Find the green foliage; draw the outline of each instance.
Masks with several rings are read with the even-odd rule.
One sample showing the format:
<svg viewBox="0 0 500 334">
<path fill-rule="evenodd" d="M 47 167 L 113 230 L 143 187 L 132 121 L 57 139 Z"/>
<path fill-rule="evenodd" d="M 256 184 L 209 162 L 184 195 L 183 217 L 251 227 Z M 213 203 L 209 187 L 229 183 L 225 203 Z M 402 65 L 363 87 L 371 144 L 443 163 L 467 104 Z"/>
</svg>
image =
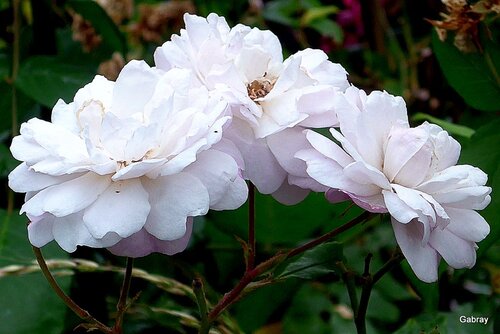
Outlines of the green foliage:
<svg viewBox="0 0 500 334">
<path fill-rule="evenodd" d="M 310 280 L 319 278 L 328 274 L 334 273 L 338 273 L 336 262 L 343 260 L 342 244 L 337 242 L 329 242 L 315 247 L 312 249 L 305 252 L 299 257 L 288 264 L 278 278 L 295 277 Z"/>
<path fill-rule="evenodd" d="M 500 185 L 499 121 L 491 111 L 498 110 L 500 56 L 498 30 L 491 29 L 492 40 L 481 34 L 484 53 L 465 54 L 457 50 L 450 37 L 444 44 L 432 37 L 433 50 L 449 83 L 470 106 L 486 113 L 463 107 L 463 101 L 443 84 L 436 63 L 426 60 L 431 41 L 430 30 L 417 32 L 413 22 L 422 22 L 422 13 L 431 13 L 426 2 L 408 2 L 403 10 L 387 1 L 377 12 L 363 13 L 380 24 L 374 26 L 364 21 L 364 34 L 351 49 L 342 44 L 357 27 L 340 25 L 339 14 L 348 8 L 339 1 L 333 3 L 325 0 L 267 0 L 263 9 L 250 11 L 248 1 L 193 0 L 197 14 L 205 16 L 211 12 L 224 16 L 230 24 L 244 23 L 266 29 L 270 27 L 283 43 L 283 52 L 288 54 L 299 48 L 321 48 L 350 71 L 349 80 L 361 88 L 386 90 L 405 97 L 412 122 L 431 121 L 459 138 L 463 146 L 461 162 L 480 167 L 489 175 L 488 185 L 493 186 L 492 203 L 481 213 L 491 225 L 491 234 L 479 244 L 478 263 L 472 270 L 450 270 L 443 261 L 440 268 L 441 284 L 427 284 L 418 280 L 406 261 L 379 280 L 373 288 L 367 312 L 367 333 L 485 333 L 492 333 L 493 315 L 500 307 L 493 283 L 499 272 L 500 197 L 495 194 Z M 77 90 L 92 80 L 99 65 L 117 51 L 126 59 L 137 58 L 150 59 L 155 45 L 134 40 L 127 25 L 137 23 L 139 4 L 164 2 L 160 0 L 136 0 L 134 17 L 118 26 L 94 0 L 44 1 L 44 6 L 31 6 L 34 1 L 22 0 L 19 69 L 14 88 L 10 79 L 12 70 L 11 1 L 0 0 L 1 23 L 6 32 L 0 39 L 0 179 L 7 190 L 7 175 L 17 164 L 9 152 L 12 128 L 32 117 L 49 118 L 49 111 L 60 97 L 69 103 Z M 356 333 L 349 297 L 338 270 L 340 260 L 354 277 L 354 288 L 359 298 L 366 255 L 373 254 L 370 273 L 381 268 L 397 244 L 385 214 L 344 233 L 331 242 L 317 246 L 260 276 L 264 283 L 274 282 L 250 293 L 225 312 L 216 325 L 226 327 L 226 333 L 320 333 Z M 235 236 L 245 239 L 247 235 L 248 208 L 246 204 L 236 211 L 211 212 L 205 217 L 195 219 L 193 237 L 187 250 L 171 257 L 155 254 L 134 262 L 144 277 L 133 277 L 131 296 L 139 295 L 125 316 L 125 333 L 194 333 L 200 317 L 189 289 L 193 277 L 203 276 L 210 308 L 237 283 L 244 271 L 243 252 Z M 0 197 L 0 273 L 11 273 L 0 278 L 0 333 L 19 334 L 71 333 L 75 321 L 37 270 L 26 234 L 26 218 L 7 214 L 3 208 L 20 202 L 20 196 L 13 202 L 5 191 Z M 363 211 L 346 203 L 333 205 L 325 200 L 323 194 L 310 194 L 304 202 L 290 207 L 279 204 L 271 196 L 256 194 L 257 264 L 276 253 L 298 246 L 357 217 Z M 103 318 L 113 315 L 122 276 L 117 273 L 124 262 L 105 250 L 86 250 L 80 254 L 94 261 L 96 272 L 75 272 L 73 282 L 79 293 L 91 296 L 93 307 L 102 308 Z M 102 44 L 90 52 L 84 51 L 80 42 L 73 40 L 69 8 L 83 16 L 102 37 Z M 106 277 L 102 284 L 110 291 L 96 297 L 94 287 L 79 287 L 78 279 Z M 461 324 L 457 318 L 461 314 L 490 316 L 489 326 Z M 65 259 L 69 256 L 53 244 L 42 249 L 47 258 Z M 67 292 L 71 282 L 70 276 L 58 277 L 58 281 Z M 36 28 L 50 26 L 43 34 L 36 34 L 33 18 L 42 18 Z M 35 272 L 11 274 L 22 266 Z M 55 22 L 42 22 L 48 12 Z M 432 99 L 437 101 L 437 107 L 430 108 Z M 382 50 L 374 46 L 377 41 L 382 43 Z M 424 11 L 412 11 L 413 5 Z"/>
<path fill-rule="evenodd" d="M 60 334 L 64 328 L 64 318 L 66 311 L 66 307 L 63 302 L 59 300 L 46 281 L 41 272 L 35 272 L 18 276 L 0 276 L 0 313 L 0 333 L 23 334 L 29 333 L 38 334 Z M 34 256 L 26 236 L 26 218 L 18 215 L 17 213 L 10 215 L 4 210 L 0 210 L 0 270 L 8 266 L 26 265 L 33 262 Z M 44 254 L 46 258 L 54 258 L 63 259 L 68 257 L 66 253 L 53 246 L 44 248 Z M 70 277 L 59 277 L 58 281 L 62 288 L 67 290 L 70 284 Z"/>
<path fill-rule="evenodd" d="M 323 6 L 320 1 L 314 0 L 288 1 L 289 0 L 275 0 L 267 3 L 263 15 L 266 20 L 279 23 L 294 28 L 310 28 L 325 36 L 331 37 L 336 42 L 341 43 L 343 39 L 343 33 L 341 27 L 333 20 L 328 16 L 339 13 L 339 8 L 333 5 Z"/>
<path fill-rule="evenodd" d="M 59 98 L 67 102 L 72 101 L 77 90 L 92 80 L 95 73 L 92 69 L 80 65 L 67 63 L 57 57 L 43 56 L 34 56 L 26 60 L 22 65 L 15 85 L 23 92 L 31 98 L 47 107 L 52 108 Z"/>
<path fill-rule="evenodd" d="M 500 94 L 500 46 L 498 43 L 498 31 L 495 31 L 491 40 L 484 35 L 482 36 L 481 41 L 484 51 L 482 52 L 465 53 L 456 48 L 453 44 L 452 38 L 448 38 L 445 42 L 441 42 L 435 33 L 433 34 L 432 41 L 434 51 L 439 61 L 441 68 L 450 84 L 464 99 L 469 105 L 477 109 L 487 111 L 496 111 L 500 110 L 499 98 Z"/>
<path fill-rule="evenodd" d="M 455 135 L 467 138 L 471 138 L 475 132 L 474 130 L 466 126 L 452 123 L 424 113 L 417 113 L 410 118 L 415 122 L 420 121 L 428 121 L 435 124 L 441 126 L 445 130 L 451 135 L 453 136 Z"/>
</svg>

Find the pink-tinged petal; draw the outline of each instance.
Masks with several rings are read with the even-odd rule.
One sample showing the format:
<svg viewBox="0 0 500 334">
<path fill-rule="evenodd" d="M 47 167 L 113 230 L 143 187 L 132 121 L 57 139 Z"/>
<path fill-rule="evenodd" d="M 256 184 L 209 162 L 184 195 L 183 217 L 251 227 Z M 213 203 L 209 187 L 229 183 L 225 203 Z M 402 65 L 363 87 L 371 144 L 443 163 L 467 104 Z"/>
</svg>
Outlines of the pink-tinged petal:
<svg viewBox="0 0 500 334">
<path fill-rule="evenodd" d="M 450 218 L 450 223 L 446 227 L 446 229 L 462 239 L 469 241 L 478 242 L 484 239 L 490 233 L 490 227 L 484 218 L 480 214 L 473 210 L 461 209 L 447 207 L 446 211 Z"/>
<path fill-rule="evenodd" d="M 416 212 L 428 217 L 434 222 L 436 221 L 436 217 L 435 210 L 427 200 L 422 196 L 423 194 L 416 190 L 398 185 L 396 184 L 392 184 L 392 187 L 396 193 L 399 198 L 403 201 L 411 208 Z"/>
<path fill-rule="evenodd" d="M 9 175 L 9 187 L 13 190 L 17 192 L 22 192 L 37 191 L 56 184 L 62 183 L 79 176 L 78 174 L 57 176 L 53 176 L 36 172 L 26 165 L 26 163 L 22 163 L 13 170 Z"/>
<path fill-rule="evenodd" d="M 297 103 L 300 96 L 301 92 L 297 90 L 290 90 L 282 93 L 272 98 L 268 96 L 264 97 L 259 103 L 262 107 L 263 111 L 263 116 L 269 116 L 279 127 L 290 127 L 307 117 L 307 115 L 301 115 L 297 107 Z M 258 137 L 263 137 L 269 134 L 261 135 Z"/>
<path fill-rule="evenodd" d="M 112 232 L 108 233 L 102 239 L 97 239 L 92 236 L 85 225 L 83 218 L 83 212 L 73 214 L 59 218 L 55 218 L 53 224 L 53 232 L 54 238 L 61 248 L 68 252 L 74 252 L 78 246 L 87 246 L 95 248 L 100 248 L 109 247 L 117 243 L 122 238 Z"/>
<path fill-rule="evenodd" d="M 368 96 L 361 112 L 357 114 L 352 129 L 352 133 L 345 133 L 345 136 L 356 149 L 366 162 L 379 169 L 382 169 L 382 163 L 384 160 L 384 150 L 390 130 L 397 127 L 408 128 L 407 114 L 404 100 L 400 97 L 395 97 L 385 92 L 374 91 Z M 339 113 L 340 127 L 344 134 L 344 130 L 343 120 L 347 117 L 354 117 L 347 114 L 342 118 Z"/>
<path fill-rule="evenodd" d="M 186 224 L 186 233 L 179 239 L 168 241 L 158 239 L 143 229 L 127 238 L 122 240 L 115 245 L 107 249 L 112 253 L 119 256 L 135 257 L 134 258 L 146 256 L 152 253 L 160 253 L 168 255 L 173 255 L 182 251 L 187 247 L 192 231 L 192 218 L 188 217 Z"/>
<path fill-rule="evenodd" d="M 160 168 L 160 175 L 165 176 L 175 174 L 180 172 L 186 167 L 195 161 L 196 161 L 196 157 L 201 148 L 207 144 L 207 140 L 204 138 L 202 138 L 172 158 L 167 162 Z"/>
<path fill-rule="evenodd" d="M 361 118 L 360 120 L 362 125 L 358 130 L 365 128 L 372 133 L 375 140 L 374 144 L 378 147 L 382 148 L 392 128 L 396 126 L 408 127 L 408 118 L 405 101 L 402 97 L 390 95 L 387 92 L 375 91 L 368 95 L 364 106 L 364 110 L 361 114 Z"/>
<path fill-rule="evenodd" d="M 42 216 L 37 218 L 37 220 L 30 222 L 28 226 L 28 236 L 30 243 L 34 246 L 39 248 L 44 246 L 48 243 L 55 239 L 54 238 L 52 231 L 55 217 L 49 214 L 45 214 Z"/>
<path fill-rule="evenodd" d="M 419 279 L 427 283 L 435 282 L 438 278 L 438 272 L 439 256 L 435 250 L 428 245 L 422 246 L 423 231 L 423 227 L 421 223 L 415 220 L 407 224 L 402 224 L 394 219 L 391 219 L 394 232 L 397 242 L 403 254 L 414 272 Z"/>
<path fill-rule="evenodd" d="M 300 122 L 300 126 L 319 128 L 337 126 L 338 122 L 337 116 L 334 110 L 334 103 L 336 92 L 335 88 L 330 86 L 312 86 L 303 88 L 297 102 L 297 110 L 302 114 L 308 114 L 307 118 Z"/>
<path fill-rule="evenodd" d="M 286 171 L 281 167 L 264 139 L 255 139 L 250 128 L 242 122 L 234 118 L 233 121 L 224 135 L 233 142 L 242 154 L 245 163 L 244 178 L 250 180 L 257 188 L 260 193 L 269 194 L 277 190 L 281 185 L 286 177 Z"/>
<path fill-rule="evenodd" d="M 325 193 L 325 198 L 331 203 L 336 203 L 345 202 L 343 201 L 351 200 L 351 197 L 347 194 L 340 190 L 334 189 L 328 189 Z"/>
<path fill-rule="evenodd" d="M 225 194 L 217 203 L 210 207 L 210 209 L 217 210 L 233 210 L 238 208 L 245 203 L 248 197 L 248 189 L 247 184 L 244 179 L 239 176 L 237 176 L 235 180 L 229 183 L 228 189 Z"/>
<path fill-rule="evenodd" d="M 211 147 L 214 150 L 216 150 L 227 154 L 233 158 L 237 164 L 240 170 L 244 170 L 245 168 L 244 160 L 242 155 L 234 143 L 226 138 L 222 138 L 220 141 Z"/>
<path fill-rule="evenodd" d="M 384 199 L 385 205 L 387 209 L 393 218 L 400 223 L 404 224 L 408 223 L 414 219 L 419 217 L 418 213 L 414 211 L 411 207 L 399 198 L 397 194 L 391 191 L 383 190 L 382 192 Z"/>
<path fill-rule="evenodd" d="M 228 155 L 222 152 L 215 150 L 207 150 L 199 154 L 196 161 L 183 171 L 197 177 L 203 183 L 209 194 L 210 200 L 210 208 L 216 210 L 235 209 L 242 205 L 246 200 L 247 192 L 246 185 L 239 175 L 239 170 L 235 161 Z"/>
<path fill-rule="evenodd" d="M 342 91 L 348 88 L 349 84 L 347 80 L 347 71 L 339 64 L 333 63 L 328 60 L 328 56 L 321 50 L 308 48 L 297 52 L 291 57 L 300 57 L 301 61 L 301 67 L 306 71 L 308 75 L 319 83 L 333 86 Z"/>
<path fill-rule="evenodd" d="M 417 186 L 416 189 L 429 194 L 445 193 L 459 188 L 485 185 L 487 180 L 487 175 L 478 168 L 467 165 L 459 165 L 455 166 L 452 166 L 435 174 L 428 180 Z"/>
<path fill-rule="evenodd" d="M 457 269 L 473 267 L 476 261 L 475 243 L 470 241 L 465 240 L 452 233 L 450 230 L 437 228 L 432 231 L 429 242 L 432 247 L 437 251 L 450 266 Z"/>
<path fill-rule="evenodd" d="M 427 144 L 429 137 L 428 133 L 421 129 L 407 129 L 395 128 L 390 132 L 385 153 L 383 170 L 389 181 L 405 185 L 411 187 L 418 185 L 424 178 L 427 174 L 431 163 L 432 153 L 432 148 Z"/>
<path fill-rule="evenodd" d="M 440 127 L 436 125 L 425 122 L 420 127 L 426 128 L 431 134 L 433 139 L 434 149 L 433 153 L 434 153 L 433 163 L 431 167 L 432 171 L 435 172 L 441 171 L 447 168 L 455 165 L 458 161 L 460 154 L 461 147 L 459 143 L 445 131 Z"/>
<path fill-rule="evenodd" d="M 151 68 L 143 61 L 132 60 L 122 69 L 114 87 L 112 105 L 112 112 L 122 119 L 129 117 L 136 113 L 142 113 L 145 105 L 151 98 L 160 75 L 160 72 Z"/>
<path fill-rule="evenodd" d="M 339 132 L 335 129 L 334 128 L 330 128 L 330 132 L 333 138 L 340 143 L 341 146 L 344 151 L 343 153 L 348 157 L 346 161 L 352 162 L 353 160 L 356 161 L 365 161 L 364 157 L 360 155 L 360 154 L 355 146 L 350 142 Z M 378 168 L 379 166 L 380 165 L 376 165 L 370 164 L 373 166 Z M 343 165 L 344 166 L 348 164 Z M 381 163 L 380 166 L 381 168 Z"/>
<path fill-rule="evenodd" d="M 360 196 L 352 193 L 348 193 L 353 202 L 360 207 L 370 212 L 377 213 L 384 213 L 388 212 L 384 199 L 384 196 L 381 194 L 377 194 L 370 196 Z"/>
<path fill-rule="evenodd" d="M 81 176 L 66 182 L 51 186 L 39 192 L 25 203 L 21 209 L 21 213 L 25 212 L 31 215 L 39 216 L 46 212 L 50 213 L 57 217 L 65 216 L 79 211 L 84 209 L 94 202 L 97 198 L 109 185 L 111 181 L 110 178 L 89 172 Z"/>
<path fill-rule="evenodd" d="M 306 198 L 310 191 L 306 189 L 303 189 L 297 186 L 290 184 L 285 180 L 279 189 L 272 194 L 273 198 L 279 202 L 286 205 L 294 205 L 300 202 Z"/>
<path fill-rule="evenodd" d="M 210 199 L 208 191 L 199 179 L 187 173 L 182 172 L 177 174 L 161 177 L 151 180 L 143 180 L 143 185 L 149 193 L 149 197 L 151 205 L 151 209 L 144 228 L 151 234 L 157 238 L 163 240 L 175 240 L 181 238 L 186 232 L 186 221 L 187 217 L 192 216 L 192 217 L 206 214 L 209 208 Z"/>
<path fill-rule="evenodd" d="M 307 177 L 305 162 L 299 159 L 294 157 L 295 153 L 304 149 L 309 149 L 312 148 L 306 138 L 303 128 L 299 127 L 292 128 L 289 128 L 267 137 L 267 144 L 281 166 L 289 173 L 295 176 Z"/>
<path fill-rule="evenodd" d="M 333 160 L 339 164 L 340 166 L 344 167 L 350 163 L 353 162 L 353 158 L 348 155 L 345 151 L 332 141 L 325 137 L 311 130 L 307 130 L 306 135 L 307 139 L 312 146 L 319 152 L 326 157 Z"/>
<path fill-rule="evenodd" d="M 313 191 L 316 192 L 325 192 L 330 188 L 324 185 L 323 185 L 308 175 L 305 177 L 298 176 L 292 175 L 288 175 L 288 182 L 290 185 L 294 185 L 299 187 L 300 188 Z"/>
<path fill-rule="evenodd" d="M 345 175 L 355 182 L 360 184 L 367 185 L 374 185 L 382 189 L 391 189 L 391 186 L 385 175 L 381 172 L 373 167 L 361 161 L 357 161 L 351 163 L 344 168 Z"/>
<path fill-rule="evenodd" d="M 94 203 L 85 210 L 83 218 L 85 225 L 94 238 L 100 239 L 110 232 L 114 232 L 123 238 L 127 237 L 140 230 L 144 226 L 151 207 L 148 200 L 149 194 L 144 189 L 139 179 L 130 179 L 124 181 L 112 182 L 110 186 L 102 193 Z"/>
<path fill-rule="evenodd" d="M 300 150 L 295 155 L 295 157 L 306 162 L 307 168 L 306 170 L 308 175 L 321 184 L 331 188 L 341 189 L 343 182 L 346 178 L 343 172 L 343 168 L 336 162 L 326 157 L 316 150 L 312 149 Z"/>
<path fill-rule="evenodd" d="M 472 186 L 474 187 L 469 187 L 457 189 L 446 192 L 438 193 L 433 195 L 434 199 L 444 206 L 458 208 L 467 209 L 482 210 L 490 203 L 491 199 L 490 195 L 492 188 L 485 186 Z"/>
</svg>

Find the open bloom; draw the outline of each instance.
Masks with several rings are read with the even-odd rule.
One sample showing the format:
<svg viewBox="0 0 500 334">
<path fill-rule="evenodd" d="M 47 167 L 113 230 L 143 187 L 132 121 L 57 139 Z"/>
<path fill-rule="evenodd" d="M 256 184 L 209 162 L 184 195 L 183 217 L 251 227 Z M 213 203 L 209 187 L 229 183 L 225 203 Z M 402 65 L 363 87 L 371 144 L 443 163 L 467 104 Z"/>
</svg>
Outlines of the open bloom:
<svg viewBox="0 0 500 334">
<path fill-rule="evenodd" d="M 460 145 L 437 125 L 425 123 L 415 128 L 409 128 L 404 100 L 384 92 L 374 92 L 369 95 L 351 86 L 342 97 L 337 100 L 336 108 L 340 123 L 340 132 L 331 128 L 331 133 L 340 145 L 310 130 L 305 135 L 313 148 L 300 151 L 295 155 L 307 163 L 307 173 L 321 184 L 330 187 L 325 196 L 333 202 L 347 198 L 371 212 L 389 212 L 397 241 L 414 272 L 422 281 L 431 282 L 438 279 L 437 267 L 441 256 L 453 268 L 473 267 L 476 259 L 476 243 L 484 239 L 489 232 L 489 224 L 474 210 L 481 210 L 489 204 L 491 188 L 485 186 L 488 176 L 479 169 L 468 165 L 456 165 L 460 152 Z"/>
<path fill-rule="evenodd" d="M 336 125 L 337 119 L 334 110 L 334 96 L 348 87 L 347 74 L 343 67 L 328 61 L 327 55 L 321 50 L 305 49 L 294 54 L 284 61 L 279 40 L 272 32 L 249 27 L 240 24 L 230 28 L 223 17 L 211 13 L 207 18 L 185 14 L 186 29 L 181 30 L 180 36 L 175 36 L 155 51 L 155 62 L 157 67 L 166 70 L 173 68 L 188 68 L 194 71 L 199 84 L 219 92 L 229 104 L 232 113 L 235 117 L 223 136 L 234 143 L 242 153 L 245 164 L 244 176 L 254 183 L 261 193 L 268 193 L 292 194 L 288 199 L 280 195 L 276 196 L 282 201 L 288 203 L 296 202 L 304 197 L 307 191 L 296 187 L 288 177 L 289 173 L 275 156 L 275 152 L 280 147 L 273 147 L 269 138 L 281 135 L 275 142 L 279 142 L 283 137 L 292 138 L 296 132 L 290 130 L 297 126 L 310 127 L 326 127 Z"/>
<path fill-rule="evenodd" d="M 34 118 L 21 126 L 21 135 L 14 138 L 11 148 L 14 157 L 23 162 L 9 176 L 9 185 L 13 190 L 26 193 L 26 201 L 21 210 L 27 214 L 31 222 L 28 227 L 29 239 L 33 245 L 40 247 L 54 239 L 65 250 L 72 253 L 78 245 L 109 248 L 114 254 L 130 256 L 143 256 L 153 252 L 171 254 L 184 250 L 190 237 L 192 217 L 205 214 L 209 208 L 220 210 L 237 208 L 246 200 L 247 189 L 236 161 L 227 152 L 232 148 L 221 140 L 223 126 L 231 118 L 226 115 L 227 104 L 218 97 L 210 95 L 204 87 L 190 89 L 192 78 L 190 70 L 176 70 L 165 72 L 151 68 L 143 62 L 133 61 L 126 65 L 115 83 L 99 76 L 77 92 L 73 102 L 67 104 L 60 99 L 53 109 L 51 123 Z"/>
</svg>

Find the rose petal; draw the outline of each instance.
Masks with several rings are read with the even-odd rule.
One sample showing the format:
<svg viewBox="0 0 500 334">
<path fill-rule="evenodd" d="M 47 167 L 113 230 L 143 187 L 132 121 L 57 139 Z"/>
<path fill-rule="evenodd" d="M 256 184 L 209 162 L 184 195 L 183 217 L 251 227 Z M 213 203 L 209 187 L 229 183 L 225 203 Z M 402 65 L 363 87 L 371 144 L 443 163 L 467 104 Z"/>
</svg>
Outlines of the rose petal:
<svg viewBox="0 0 500 334">
<path fill-rule="evenodd" d="M 479 242 L 485 238 L 490 233 L 490 227 L 484 218 L 478 213 L 472 210 L 452 208 L 448 207 L 447 206 L 446 211 L 450 218 L 450 223 L 446 227 L 446 229 L 462 239 L 469 241 Z"/>
<path fill-rule="evenodd" d="M 437 281 L 438 277 L 438 270 L 439 257 L 436 251 L 428 245 L 422 246 L 423 228 L 421 223 L 415 220 L 407 224 L 402 224 L 394 219 L 391 220 L 397 242 L 410 266 L 418 278 L 423 281 L 429 283 Z"/>
<path fill-rule="evenodd" d="M 201 181 L 188 173 L 181 172 L 181 173 L 158 178 L 153 180 L 147 180 L 143 181 L 144 186 L 149 194 L 151 209 L 144 228 L 152 235 L 161 240 L 175 240 L 181 238 L 186 232 L 186 220 L 188 216 L 197 216 L 206 214 L 209 208 L 209 193 Z"/>
<path fill-rule="evenodd" d="M 94 238 L 100 239 L 110 232 L 116 233 L 123 238 L 127 237 L 140 230 L 144 226 L 151 207 L 148 201 L 148 192 L 145 191 L 139 179 L 130 179 L 124 181 L 112 182 L 110 186 L 103 192 L 93 204 L 86 209 L 83 218 L 85 225 Z"/>
<path fill-rule="evenodd" d="M 39 216 L 46 212 L 52 213 L 55 217 L 62 217 L 79 211 L 87 207 L 96 200 L 99 195 L 107 188 L 110 183 L 110 178 L 89 172 L 77 178 L 55 185 L 49 187 L 39 192 L 25 203 L 22 207 L 20 213 L 25 212 L 34 216 Z"/>
<path fill-rule="evenodd" d="M 119 256 L 124 256 L 137 258 L 138 257 L 142 257 L 156 252 L 168 255 L 173 255 L 182 251 L 187 247 L 192 231 L 192 218 L 188 218 L 186 225 L 186 233 L 179 239 L 168 241 L 158 239 L 153 236 L 143 229 L 127 238 L 122 240 L 119 243 L 107 249 L 112 253 Z"/>
<path fill-rule="evenodd" d="M 429 242 L 432 247 L 437 251 L 450 266 L 457 269 L 464 268 L 470 268 L 475 264 L 476 256 L 475 243 L 461 238 L 446 229 L 442 230 L 442 229 L 437 228 L 432 231 Z"/>
</svg>

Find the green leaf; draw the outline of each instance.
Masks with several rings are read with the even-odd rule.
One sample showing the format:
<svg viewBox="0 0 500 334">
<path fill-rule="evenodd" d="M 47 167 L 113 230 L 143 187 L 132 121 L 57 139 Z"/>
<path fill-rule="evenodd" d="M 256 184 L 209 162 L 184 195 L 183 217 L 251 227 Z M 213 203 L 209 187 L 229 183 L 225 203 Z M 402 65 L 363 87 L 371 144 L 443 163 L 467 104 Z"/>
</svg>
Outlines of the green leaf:
<svg viewBox="0 0 500 334">
<path fill-rule="evenodd" d="M 47 107 L 52 108 L 60 97 L 67 102 L 72 101 L 74 96 L 78 89 L 90 82 L 95 74 L 93 70 L 87 67 L 66 63 L 56 57 L 42 56 L 36 56 L 30 58 L 22 64 L 18 77 L 16 81 L 16 86 L 27 95 Z"/>
<path fill-rule="evenodd" d="M 409 319 L 404 326 L 394 333 L 396 334 L 446 334 L 446 319 L 444 315 L 438 314 L 424 314 L 415 318 Z"/>
<path fill-rule="evenodd" d="M 342 28 L 335 22 L 329 19 L 319 19 L 321 20 L 316 20 L 309 23 L 308 26 L 312 28 L 324 36 L 331 37 L 336 43 L 342 43 L 344 38 Z"/>
<path fill-rule="evenodd" d="M 244 332 L 245 333 L 252 333 L 257 329 L 267 323 L 271 316 L 278 311 L 289 305 L 291 299 L 292 299 L 299 287 L 299 281 L 291 279 L 280 283 L 263 287 L 255 291 L 248 295 L 236 304 L 234 309 L 234 313 L 239 325 Z"/>
<path fill-rule="evenodd" d="M 327 243 L 321 244 L 307 251 L 302 255 L 288 264 L 278 278 L 295 277 L 309 280 L 318 278 L 325 275 L 337 272 L 336 263 L 337 262 L 343 259 L 342 244 L 337 242 L 331 242 Z"/>
<path fill-rule="evenodd" d="M 19 334 L 31 333 L 48 334 L 59 334 L 63 332 L 66 307 L 53 291 L 45 280 L 41 272 L 35 272 L 18 276 L 0 276 L 0 329 L 0 333 Z M 17 214 L 10 215 L 4 210 L 0 210 L 0 267 L 11 265 L 27 265 L 32 264 L 34 256 L 27 238 L 25 217 Z M 46 258 L 68 258 L 67 254 L 54 245 L 44 247 L 44 254 Z M 59 277 L 58 282 L 62 288 L 68 290 L 70 283 L 70 277 Z"/>
<path fill-rule="evenodd" d="M 117 51 L 123 54 L 126 54 L 127 50 L 126 40 L 124 36 L 116 25 L 106 12 L 96 1 L 90 0 L 70 0 L 69 5 L 86 20 L 90 22 L 98 34 L 101 35 L 104 44 L 108 46 L 111 52 Z"/>
<path fill-rule="evenodd" d="M 8 175 L 18 164 L 18 163 L 12 156 L 9 149 L 5 144 L 1 143 L 0 144 L 0 177 L 4 177 Z"/>
<path fill-rule="evenodd" d="M 346 216 L 340 217 L 341 213 L 351 204 L 347 202 L 334 205 L 325 200 L 324 195 L 320 193 L 311 193 L 300 205 L 286 206 L 279 203 L 268 195 L 256 194 L 256 226 L 257 236 L 260 245 L 273 244 L 285 244 L 293 247 L 302 240 L 334 228 L 358 215 L 360 211 L 356 208 L 352 208 Z M 236 235 L 243 238 L 247 237 L 248 207 L 248 202 L 237 210 L 212 212 L 208 216 L 209 223 L 215 224 L 220 230 L 231 236 Z"/>
<path fill-rule="evenodd" d="M 299 20 L 296 16 L 296 12 L 297 8 L 296 4 L 292 1 L 284 0 L 275 0 L 267 3 L 263 12 L 263 16 L 266 20 L 278 23 L 295 28 L 299 26 Z"/>
<path fill-rule="evenodd" d="M 471 106 L 477 109 L 487 111 L 495 111 L 500 110 L 500 106 L 498 98 L 500 95 L 500 80 L 499 76 L 500 70 L 500 47 L 497 40 L 494 35 L 492 41 L 483 34 L 481 40 L 484 50 L 483 54 L 479 53 L 464 53 L 457 49 L 453 44 L 453 38 L 448 38 L 445 42 L 441 42 L 434 31 L 432 38 L 432 42 L 433 48 L 442 70 L 449 83 L 464 99 Z"/>
<path fill-rule="evenodd" d="M 305 333 L 324 334 L 332 333 L 332 329 L 329 321 L 332 316 L 333 306 L 326 294 L 318 289 L 308 284 L 303 286 L 295 295 L 292 304 L 285 315 L 283 322 L 284 333 L 291 334 L 301 334 Z"/>
<path fill-rule="evenodd" d="M 314 21 L 322 19 L 327 18 L 329 15 L 338 13 L 339 9 L 337 6 L 336 6 L 330 5 L 332 6 L 325 6 L 309 8 L 303 15 L 301 19 L 301 25 L 303 26 L 307 26 Z"/>
<path fill-rule="evenodd" d="M 500 118 L 478 129 L 468 144 L 464 145 L 459 163 L 468 164 L 481 168 L 484 172 L 488 174 L 488 184 L 494 191 L 500 189 L 500 151 L 497 146 L 500 142 L 500 133 L 498 130 L 500 126 Z M 500 224 L 497 223 L 500 216 L 500 196 L 493 194 L 491 202 L 486 209 L 479 212 L 490 224 L 490 233 L 485 240 L 479 243 L 479 248 L 478 253 L 482 254 L 500 238 Z"/>
<path fill-rule="evenodd" d="M 440 126 L 450 134 L 455 135 L 461 136 L 466 138 L 470 138 L 474 135 L 475 131 L 472 129 L 466 126 L 452 123 L 432 116 L 424 113 L 417 113 L 410 118 L 415 122 L 420 121 L 428 121 Z"/>
</svg>

